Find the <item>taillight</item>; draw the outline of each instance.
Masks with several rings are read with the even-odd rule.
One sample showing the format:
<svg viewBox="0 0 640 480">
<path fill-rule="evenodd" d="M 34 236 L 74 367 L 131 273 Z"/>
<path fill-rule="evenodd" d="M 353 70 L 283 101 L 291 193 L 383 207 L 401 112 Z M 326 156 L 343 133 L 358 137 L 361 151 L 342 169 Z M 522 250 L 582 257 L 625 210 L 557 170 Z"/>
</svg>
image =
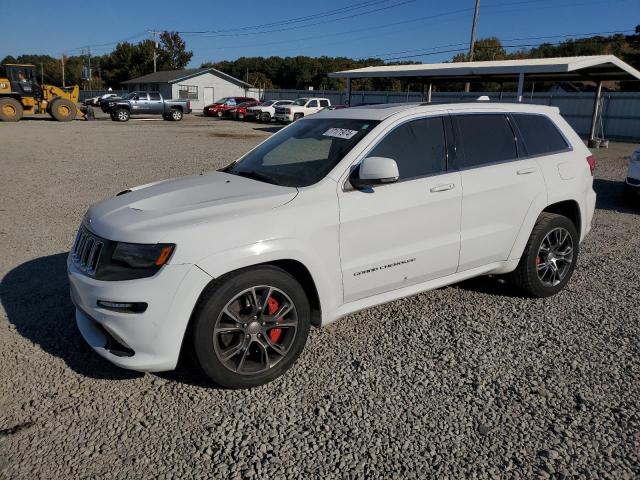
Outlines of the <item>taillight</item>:
<svg viewBox="0 0 640 480">
<path fill-rule="evenodd" d="M 586 156 L 586 160 L 589 165 L 590 171 L 593 176 L 596 166 L 596 162 L 595 158 L 591 155 L 587 157 Z"/>
</svg>

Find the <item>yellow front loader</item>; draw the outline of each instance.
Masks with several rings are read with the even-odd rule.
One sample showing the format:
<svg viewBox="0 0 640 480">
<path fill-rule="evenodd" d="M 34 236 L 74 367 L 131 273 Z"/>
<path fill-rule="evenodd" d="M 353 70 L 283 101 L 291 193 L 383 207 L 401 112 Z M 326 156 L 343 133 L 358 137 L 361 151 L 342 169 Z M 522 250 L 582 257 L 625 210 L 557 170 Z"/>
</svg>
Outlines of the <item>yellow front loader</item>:
<svg viewBox="0 0 640 480">
<path fill-rule="evenodd" d="M 46 112 L 57 121 L 70 121 L 83 115 L 77 104 L 79 97 L 79 86 L 75 86 L 67 88 L 62 88 L 46 84 L 38 85 L 35 66 L 27 64 L 5 64 L 0 67 L 0 121 L 14 122 L 18 121 L 25 115 L 32 115 Z"/>
</svg>

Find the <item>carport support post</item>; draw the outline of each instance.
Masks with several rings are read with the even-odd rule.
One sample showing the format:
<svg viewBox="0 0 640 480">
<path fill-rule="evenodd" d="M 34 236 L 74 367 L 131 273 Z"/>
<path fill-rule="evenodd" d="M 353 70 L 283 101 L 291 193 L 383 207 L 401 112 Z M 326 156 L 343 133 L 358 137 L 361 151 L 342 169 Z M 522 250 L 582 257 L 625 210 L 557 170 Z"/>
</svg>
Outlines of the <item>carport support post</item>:
<svg viewBox="0 0 640 480">
<path fill-rule="evenodd" d="M 600 115 L 600 108 L 602 89 L 602 81 L 598 81 L 593 107 L 592 119 L 588 144 L 589 148 L 593 148 L 597 147 L 596 140 L 595 141 L 598 116 Z"/>
<path fill-rule="evenodd" d="M 351 78 L 347 78 L 346 81 L 346 105 L 350 107 L 351 105 Z"/>
<path fill-rule="evenodd" d="M 427 103 L 431 103 L 432 101 L 432 82 L 430 82 L 428 83 L 427 92 L 427 100 L 426 98 Z"/>
<path fill-rule="evenodd" d="M 524 74 L 522 71 L 519 75 L 517 91 L 517 100 L 520 104 L 521 103 L 523 98 L 524 78 Z"/>
</svg>

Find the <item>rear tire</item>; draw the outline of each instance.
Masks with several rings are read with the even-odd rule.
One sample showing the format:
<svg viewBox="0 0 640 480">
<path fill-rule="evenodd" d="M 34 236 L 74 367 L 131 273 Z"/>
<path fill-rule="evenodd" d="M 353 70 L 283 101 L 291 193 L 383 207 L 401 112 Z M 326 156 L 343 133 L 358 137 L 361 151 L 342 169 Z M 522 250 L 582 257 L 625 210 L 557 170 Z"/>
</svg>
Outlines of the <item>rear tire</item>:
<svg viewBox="0 0 640 480">
<path fill-rule="evenodd" d="M 574 224 L 566 217 L 554 213 L 543 212 L 539 217 L 533 229 L 516 270 L 507 276 L 510 281 L 529 295 L 541 298 L 553 295 L 562 290 L 571 278 L 577 261 L 579 250 L 579 235 Z"/>
<path fill-rule="evenodd" d="M 191 332 L 194 356 L 203 373 L 216 383 L 227 388 L 250 388 L 270 382 L 281 375 L 292 366 L 304 348 L 310 328 L 310 306 L 304 290 L 293 276 L 276 267 L 265 266 L 242 270 L 227 276 L 205 292 L 194 313 Z"/>
<path fill-rule="evenodd" d="M 183 116 L 183 112 L 179 109 L 175 108 L 172 108 L 170 114 L 171 120 L 176 121 L 178 121 L 182 120 Z"/>
<path fill-rule="evenodd" d="M 24 110 L 22 104 L 14 98 L 9 97 L 0 98 L 0 121 L 9 122 L 17 122 L 22 118 Z"/>
<path fill-rule="evenodd" d="M 53 118 L 58 121 L 62 122 L 66 122 L 71 121 L 75 119 L 77 114 L 77 107 L 74 103 L 67 99 L 58 97 L 51 102 L 50 109 L 50 113 Z"/>
</svg>

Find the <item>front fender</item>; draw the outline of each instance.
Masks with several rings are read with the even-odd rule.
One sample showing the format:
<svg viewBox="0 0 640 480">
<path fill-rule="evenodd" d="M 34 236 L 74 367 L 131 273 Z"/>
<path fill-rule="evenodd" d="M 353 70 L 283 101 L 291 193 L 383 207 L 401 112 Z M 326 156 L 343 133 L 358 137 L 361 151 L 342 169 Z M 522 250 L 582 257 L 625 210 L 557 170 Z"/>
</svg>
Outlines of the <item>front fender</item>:
<svg viewBox="0 0 640 480">
<path fill-rule="evenodd" d="M 216 253 L 197 262 L 198 267 L 211 276 L 216 278 L 240 269 L 281 260 L 294 260 L 305 266 L 311 275 L 317 290 L 323 316 L 327 312 L 335 310 L 341 303 L 343 297 L 341 276 L 338 266 L 327 264 L 326 257 L 324 260 L 317 255 L 313 255 L 300 249 L 293 238 L 261 241 Z"/>
</svg>

